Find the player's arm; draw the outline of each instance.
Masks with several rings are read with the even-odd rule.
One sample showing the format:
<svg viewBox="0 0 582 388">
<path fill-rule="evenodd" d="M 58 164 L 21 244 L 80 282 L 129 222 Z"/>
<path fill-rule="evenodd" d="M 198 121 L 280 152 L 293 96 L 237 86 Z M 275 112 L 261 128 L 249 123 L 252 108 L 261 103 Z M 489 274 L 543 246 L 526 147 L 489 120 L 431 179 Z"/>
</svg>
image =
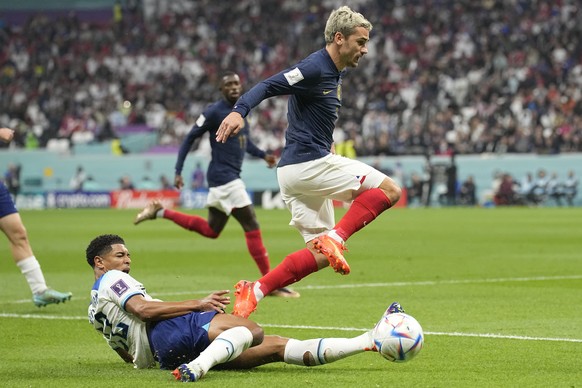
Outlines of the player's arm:
<svg viewBox="0 0 582 388">
<path fill-rule="evenodd" d="M 253 143 L 248 135 L 246 145 L 246 152 L 255 157 L 265 160 L 269 168 L 275 167 L 277 163 L 277 158 L 273 155 L 266 152 L 262 150 Z"/>
<path fill-rule="evenodd" d="M 224 314 L 224 309 L 230 302 L 230 297 L 224 296 L 230 291 L 226 290 L 220 290 L 212 293 L 205 298 L 200 300 L 189 300 L 176 302 L 158 301 L 147 300 L 140 294 L 134 295 L 127 300 L 124 307 L 126 311 L 136 316 L 141 320 L 145 322 L 150 321 L 157 321 L 177 317 L 196 311 L 216 311 Z"/>
<path fill-rule="evenodd" d="M 12 129 L 4 127 L 0 128 L 0 140 L 6 143 L 8 143 L 12 141 L 14 135 L 14 131 Z"/>
<path fill-rule="evenodd" d="M 246 93 L 242 95 L 233 107 L 233 111 L 224 118 L 217 131 L 216 138 L 217 142 L 225 143 L 229 137 L 237 134 L 244 126 L 244 119 L 252 109 L 265 99 L 273 96 L 286 94 L 286 88 L 277 88 L 276 85 L 281 85 L 281 80 L 277 79 L 281 77 L 280 73 L 257 84 Z"/>
<path fill-rule="evenodd" d="M 233 111 L 223 120 L 218 129 L 216 136 L 216 141 L 224 143 L 229 137 L 237 134 L 244 126 L 244 119 L 252 109 L 265 99 L 276 96 L 306 93 L 308 93 L 313 85 L 313 82 L 318 82 L 321 71 L 317 65 L 300 63 L 268 78 L 257 84 L 241 96 L 233 107 Z"/>
<path fill-rule="evenodd" d="M 175 167 L 175 171 L 174 186 L 180 190 L 184 185 L 183 179 L 181 174 L 183 169 L 184 163 L 187 156 L 190 151 L 195 140 L 201 137 L 209 128 L 205 125 L 207 121 L 204 113 L 200 115 L 195 124 L 185 138 L 182 143 L 179 150 Z"/>
<path fill-rule="evenodd" d="M 264 159 L 266 162 L 268 167 L 271 168 L 276 167 L 277 163 L 277 158 L 275 155 L 271 154 L 266 154 L 264 158 Z"/>
</svg>

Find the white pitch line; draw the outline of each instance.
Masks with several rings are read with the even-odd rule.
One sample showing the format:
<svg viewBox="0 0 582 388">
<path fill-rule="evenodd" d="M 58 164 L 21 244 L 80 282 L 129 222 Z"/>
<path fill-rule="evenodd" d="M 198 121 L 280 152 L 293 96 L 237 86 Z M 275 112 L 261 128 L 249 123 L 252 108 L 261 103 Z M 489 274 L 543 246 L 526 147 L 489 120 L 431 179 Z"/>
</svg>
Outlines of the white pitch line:
<svg viewBox="0 0 582 388">
<path fill-rule="evenodd" d="M 563 276 L 548 276 L 526 277 L 500 278 L 478 279 L 451 280 L 433 281 L 400 282 L 372 283 L 347 284 L 319 285 L 293 286 L 294 289 L 299 290 L 341 289 L 368 288 L 395 287 L 435 286 L 442 285 L 468 284 L 491 283 L 521 282 L 536 281 L 574 280 L 582 280 L 582 275 L 567 275 Z M 195 293 L 191 291 L 192 292 L 180 292 L 152 293 L 152 295 L 162 296 L 171 295 L 186 295 Z M 216 290 L 208 290 L 206 291 L 196 291 L 196 293 L 209 293 Z"/>
<path fill-rule="evenodd" d="M 563 338 L 541 337 L 522 336 L 508 335 L 491 334 L 469 333 L 465 333 L 455 332 L 451 333 L 441 332 L 427 332 L 425 333 L 430 335 L 445 336 L 468 337 L 490 338 L 503 339 L 529 340 L 530 341 L 544 341 L 565 342 L 569 342 L 582 343 L 582 339 Z"/>
<path fill-rule="evenodd" d="M 76 316 L 68 316 L 52 315 L 30 314 L 26 314 L 4 313 L 0 313 L 0 318 L 9 318 L 32 319 L 56 320 L 84 320 L 88 321 L 88 317 Z"/>
<path fill-rule="evenodd" d="M 582 343 L 582 339 L 567 338 L 538 337 L 509 335 L 472 333 L 450 332 L 452 333 L 442 332 L 433 332 L 427 331 L 424 335 L 435 336 L 472 337 L 498 339 L 508 339 L 530 341 L 542 341 L 565 342 Z M 301 325 L 268 324 L 258 323 L 261 327 L 313 330 L 346 331 L 355 332 L 366 332 L 370 328 L 336 327 L 329 327 Z M 55 320 L 81 320 L 85 321 L 89 318 L 81 316 L 63 316 L 53 315 L 25 314 L 0 313 L 0 318 L 34 319 Z"/>
<path fill-rule="evenodd" d="M 573 280 L 578 280 L 582 279 L 582 275 L 567 275 L 563 276 L 548 276 L 526 277 L 500 278 L 452 280 L 430 281 L 402 282 L 370 283 L 343 284 L 327 285 L 310 285 L 293 287 L 294 289 L 301 290 L 341 289 L 370 288 L 395 287 L 406 287 L 429 286 L 466 284 L 519 282 L 538 281 Z M 170 296 L 189 295 L 208 294 L 217 290 L 194 290 L 190 291 L 168 292 L 157 293 L 155 292 L 149 293 L 153 296 Z M 10 302 L 1 302 L 4 303 L 30 303 L 30 299 L 23 299 Z"/>
</svg>

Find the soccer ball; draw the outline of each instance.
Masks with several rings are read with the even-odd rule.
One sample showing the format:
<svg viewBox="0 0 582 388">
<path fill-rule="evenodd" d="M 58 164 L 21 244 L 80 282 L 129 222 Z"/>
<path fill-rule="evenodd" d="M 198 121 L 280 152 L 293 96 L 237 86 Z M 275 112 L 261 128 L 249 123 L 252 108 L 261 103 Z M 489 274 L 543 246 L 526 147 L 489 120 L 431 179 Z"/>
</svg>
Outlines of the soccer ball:
<svg viewBox="0 0 582 388">
<path fill-rule="evenodd" d="M 372 336 L 376 347 L 378 351 L 382 356 L 390 361 L 397 362 L 403 362 L 408 361 L 417 355 L 423 347 L 424 337 L 422 328 L 415 318 L 405 313 L 392 313 L 384 316 L 378 323 L 372 331 Z"/>
</svg>

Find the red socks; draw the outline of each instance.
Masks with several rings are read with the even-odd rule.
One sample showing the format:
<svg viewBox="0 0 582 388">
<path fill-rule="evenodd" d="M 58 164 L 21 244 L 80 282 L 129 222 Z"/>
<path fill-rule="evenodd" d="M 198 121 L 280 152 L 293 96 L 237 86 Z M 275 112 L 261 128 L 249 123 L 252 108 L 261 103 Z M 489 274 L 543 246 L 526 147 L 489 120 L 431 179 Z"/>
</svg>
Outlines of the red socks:
<svg viewBox="0 0 582 388">
<path fill-rule="evenodd" d="M 178 225 L 188 230 L 197 232 L 203 236 L 210 238 L 217 238 L 218 234 L 212 229 L 210 227 L 208 223 L 204 218 L 194 215 L 189 215 L 172 210 L 168 209 L 164 209 L 164 218 L 171 220 Z"/>
<path fill-rule="evenodd" d="M 261 235 L 261 231 L 258 229 L 253 231 L 245 232 L 245 236 L 248 250 L 251 255 L 256 263 L 262 275 L 264 275 L 268 273 L 270 269 L 270 264 L 268 254 L 266 249 L 264 246 Z"/>
<path fill-rule="evenodd" d="M 318 271 L 318 266 L 312 253 L 306 248 L 304 248 L 287 256 L 281 263 L 268 273 L 258 280 L 260 284 L 260 289 L 263 295 L 267 295 L 272 291 L 281 288 L 298 281 L 312 273 Z"/>
<path fill-rule="evenodd" d="M 367 190 L 362 193 L 354 200 L 346 213 L 334 228 L 337 234 L 345 241 L 352 235 L 374 220 L 378 215 L 392 206 L 391 202 L 381 189 L 375 188 Z"/>
</svg>

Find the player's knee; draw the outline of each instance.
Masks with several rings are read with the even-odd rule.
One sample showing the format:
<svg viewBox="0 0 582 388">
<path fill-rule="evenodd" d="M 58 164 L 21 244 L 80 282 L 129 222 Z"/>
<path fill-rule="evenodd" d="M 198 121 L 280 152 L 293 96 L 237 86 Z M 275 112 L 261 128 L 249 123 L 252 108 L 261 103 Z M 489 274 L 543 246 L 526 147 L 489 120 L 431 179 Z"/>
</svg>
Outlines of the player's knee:
<svg viewBox="0 0 582 388">
<path fill-rule="evenodd" d="M 380 187 L 386 195 L 390 201 L 392 205 L 396 204 L 402 195 L 402 189 L 394 180 L 390 179 L 385 179 Z"/>
<path fill-rule="evenodd" d="M 264 339 L 264 331 L 262 327 L 257 324 L 253 322 L 254 323 L 247 328 L 251 331 L 253 337 L 253 341 L 251 346 L 256 346 L 262 343 Z"/>
<path fill-rule="evenodd" d="M 28 238 L 26 229 L 23 224 L 18 227 L 10 229 L 9 238 L 11 242 L 16 245 L 28 245 Z"/>
</svg>

